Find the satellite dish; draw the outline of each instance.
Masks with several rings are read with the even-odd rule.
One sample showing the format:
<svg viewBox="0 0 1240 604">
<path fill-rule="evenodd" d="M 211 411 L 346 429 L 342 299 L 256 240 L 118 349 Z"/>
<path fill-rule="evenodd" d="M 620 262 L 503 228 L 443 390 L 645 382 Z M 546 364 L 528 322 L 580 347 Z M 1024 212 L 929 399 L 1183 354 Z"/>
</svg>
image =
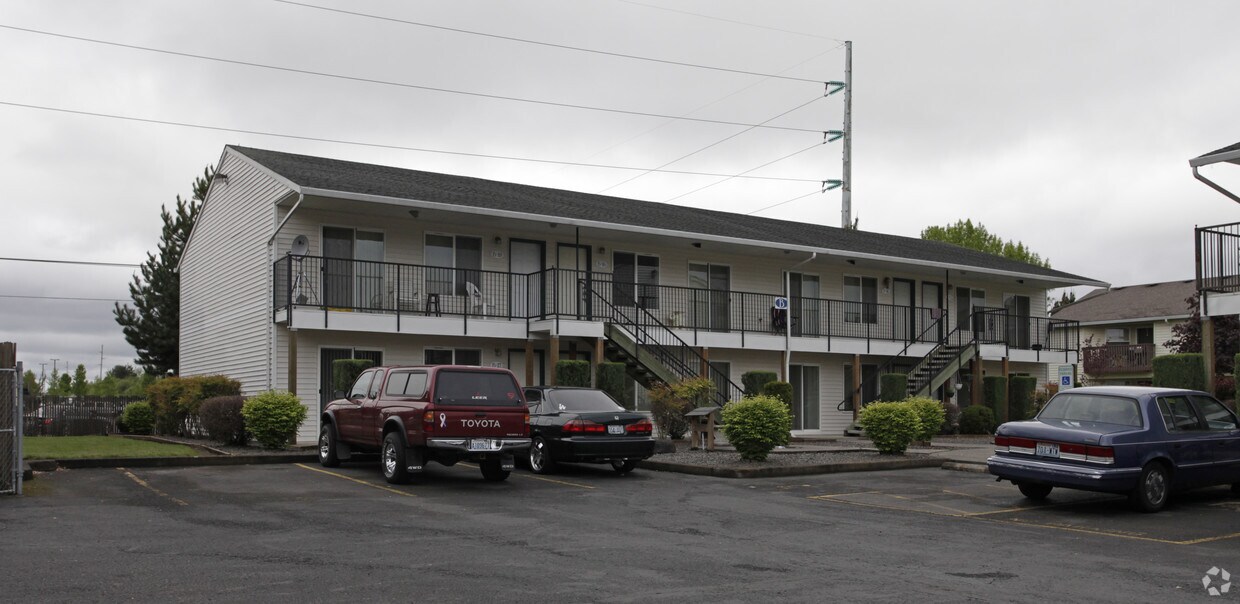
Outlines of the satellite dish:
<svg viewBox="0 0 1240 604">
<path fill-rule="evenodd" d="M 308 250 L 308 238 L 304 235 L 299 235 L 293 240 L 290 253 L 296 256 L 303 256 L 307 254 Z"/>
</svg>

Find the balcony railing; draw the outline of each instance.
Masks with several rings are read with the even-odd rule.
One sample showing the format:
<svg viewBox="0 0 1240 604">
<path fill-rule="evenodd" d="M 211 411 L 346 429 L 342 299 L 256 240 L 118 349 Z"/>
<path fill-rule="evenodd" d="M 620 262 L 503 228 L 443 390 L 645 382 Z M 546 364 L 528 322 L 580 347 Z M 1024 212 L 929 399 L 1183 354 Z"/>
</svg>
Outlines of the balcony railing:
<svg viewBox="0 0 1240 604">
<path fill-rule="evenodd" d="M 834 338 L 936 343 L 948 332 L 940 309 L 802 297 L 791 298 L 788 310 L 774 309 L 779 294 L 704 289 L 678 286 L 638 284 L 616 281 L 613 274 L 552 268 L 529 274 L 336 259 L 311 256 L 286 256 L 273 265 L 273 310 L 296 307 L 420 316 L 453 316 L 525 320 L 550 319 L 605 320 L 611 311 L 606 307 L 640 309 L 666 327 L 693 332 L 782 335 L 787 327 L 793 337 Z M 985 318 L 980 341 L 1036 350 L 1078 350 L 1076 322 L 1010 315 L 1003 309 L 984 309 Z"/>
<path fill-rule="evenodd" d="M 1196 290 L 1223 293 L 1240 292 L 1240 223 L 1227 224 L 1196 228 Z"/>
<path fill-rule="evenodd" d="M 1152 371 L 1152 362 L 1154 355 L 1154 344 L 1108 344 L 1107 345 L 1084 347 L 1081 351 L 1085 374 L 1096 376 L 1113 374 L 1146 373 Z"/>
</svg>

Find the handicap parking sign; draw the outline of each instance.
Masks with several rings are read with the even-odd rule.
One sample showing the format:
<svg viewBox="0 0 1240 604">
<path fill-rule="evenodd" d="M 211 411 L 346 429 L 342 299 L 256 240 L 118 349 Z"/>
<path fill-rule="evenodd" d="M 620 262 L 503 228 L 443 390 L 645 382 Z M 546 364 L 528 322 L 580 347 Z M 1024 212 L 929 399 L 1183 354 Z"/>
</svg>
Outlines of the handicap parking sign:
<svg viewBox="0 0 1240 604">
<path fill-rule="evenodd" d="M 1061 376 L 1060 381 L 1060 386 L 1071 386 L 1071 376 Z"/>
<path fill-rule="evenodd" d="M 1059 365 L 1057 369 L 1059 389 L 1061 390 L 1073 388 L 1074 386 L 1075 366 L 1066 364 L 1064 365 Z"/>
</svg>

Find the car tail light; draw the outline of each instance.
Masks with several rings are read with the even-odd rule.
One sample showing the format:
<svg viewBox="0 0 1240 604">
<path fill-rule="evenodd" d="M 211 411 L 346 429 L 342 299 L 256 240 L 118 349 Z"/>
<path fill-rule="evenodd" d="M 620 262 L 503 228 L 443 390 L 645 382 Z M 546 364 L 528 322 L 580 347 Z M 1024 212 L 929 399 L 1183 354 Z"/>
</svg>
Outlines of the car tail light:
<svg viewBox="0 0 1240 604">
<path fill-rule="evenodd" d="M 1010 438 L 1005 436 L 995 435 L 993 442 L 996 452 L 1009 452 Z"/>
<path fill-rule="evenodd" d="M 524 414 L 524 425 L 528 428 L 530 424 L 530 416 L 528 412 Z"/>
<path fill-rule="evenodd" d="M 628 434 L 637 435 L 651 435 L 654 427 L 649 419 L 642 419 L 637 422 L 627 425 L 625 429 Z"/>
<path fill-rule="evenodd" d="M 434 425 L 434 414 L 433 410 L 425 410 L 422 419 L 424 433 L 429 433 L 433 431 Z"/>
<path fill-rule="evenodd" d="M 1113 447 L 1089 446 L 1086 449 L 1086 457 L 1085 461 L 1089 462 L 1107 464 L 1115 464 Z"/>
<path fill-rule="evenodd" d="M 566 434 L 590 434 L 603 433 L 607 430 L 605 426 L 592 421 L 580 419 L 575 419 L 566 423 L 562 428 L 562 432 Z"/>
</svg>

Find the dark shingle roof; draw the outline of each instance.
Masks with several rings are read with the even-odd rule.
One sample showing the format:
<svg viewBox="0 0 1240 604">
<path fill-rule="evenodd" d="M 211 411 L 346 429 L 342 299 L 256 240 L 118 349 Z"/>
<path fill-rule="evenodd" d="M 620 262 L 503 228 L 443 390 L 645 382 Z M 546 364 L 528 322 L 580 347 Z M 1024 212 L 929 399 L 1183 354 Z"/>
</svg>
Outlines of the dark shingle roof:
<svg viewBox="0 0 1240 604">
<path fill-rule="evenodd" d="M 678 231 L 691 235 L 708 235 L 811 247 L 1004 271 L 1075 283 L 1097 281 L 940 242 L 694 208 L 461 176 L 421 171 L 250 148 L 230 147 L 301 187 L 525 213 L 536 215 Z"/>
<path fill-rule="evenodd" d="M 1203 154 L 1199 158 L 1205 157 L 1228 152 L 1240 150 L 1240 142 L 1239 142 L 1223 148 Z"/>
<path fill-rule="evenodd" d="M 1074 303 L 1061 308 L 1051 314 L 1054 318 L 1079 321 L 1084 323 L 1101 322 L 1118 322 L 1129 319 L 1150 318 L 1175 318 L 1186 317 L 1190 314 L 1185 300 L 1195 292 L 1195 282 L 1191 280 L 1177 281 L 1100 289 L 1092 291 Z"/>
</svg>

